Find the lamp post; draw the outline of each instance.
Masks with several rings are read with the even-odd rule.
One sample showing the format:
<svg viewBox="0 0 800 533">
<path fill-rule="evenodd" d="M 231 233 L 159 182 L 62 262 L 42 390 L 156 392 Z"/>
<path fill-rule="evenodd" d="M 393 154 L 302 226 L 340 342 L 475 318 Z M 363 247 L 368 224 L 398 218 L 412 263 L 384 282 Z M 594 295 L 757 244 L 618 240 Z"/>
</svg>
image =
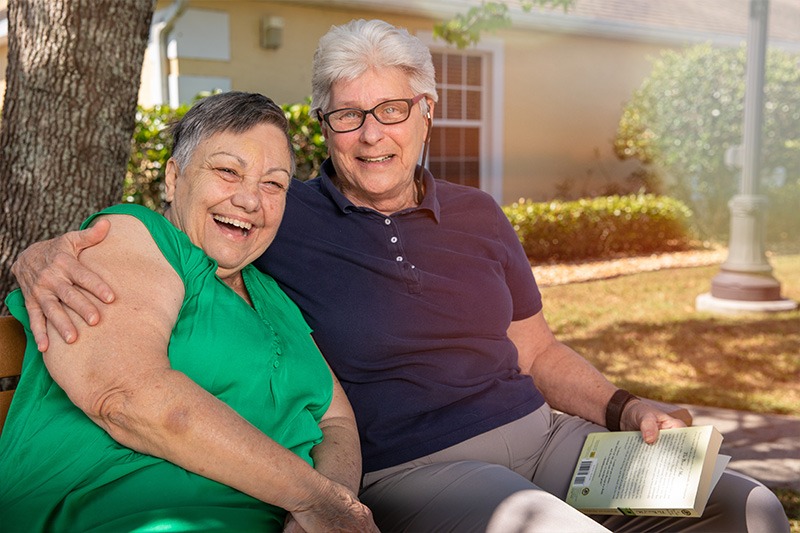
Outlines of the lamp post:
<svg viewBox="0 0 800 533">
<path fill-rule="evenodd" d="M 766 311 L 779 311 L 796 309 L 798 303 L 781 298 L 781 287 L 779 281 L 773 277 L 772 270 L 765 253 L 765 220 L 767 199 L 759 193 L 759 176 L 761 165 L 761 144 L 763 121 L 763 93 L 769 4 L 769 0 L 751 0 L 747 45 L 746 83 L 742 146 L 731 150 L 726 156 L 726 162 L 740 168 L 740 194 L 735 195 L 729 203 L 731 220 L 728 257 L 711 283 L 711 292 L 697 296 L 696 309 L 701 310 L 723 312 Z"/>
</svg>

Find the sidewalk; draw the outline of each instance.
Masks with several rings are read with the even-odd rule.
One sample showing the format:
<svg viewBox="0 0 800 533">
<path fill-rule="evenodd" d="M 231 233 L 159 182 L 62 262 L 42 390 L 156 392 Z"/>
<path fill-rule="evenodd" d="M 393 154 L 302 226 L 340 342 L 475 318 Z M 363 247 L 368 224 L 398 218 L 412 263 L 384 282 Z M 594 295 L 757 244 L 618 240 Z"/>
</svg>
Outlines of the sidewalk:
<svg viewBox="0 0 800 533">
<path fill-rule="evenodd" d="M 690 405 L 681 405 L 690 411 L 694 418 L 693 425 L 714 425 L 724 436 L 721 453 L 731 456 L 729 468 L 755 478 L 771 488 L 790 488 L 800 492 L 800 418 L 780 415 L 766 415 L 734 410 Z"/>
</svg>

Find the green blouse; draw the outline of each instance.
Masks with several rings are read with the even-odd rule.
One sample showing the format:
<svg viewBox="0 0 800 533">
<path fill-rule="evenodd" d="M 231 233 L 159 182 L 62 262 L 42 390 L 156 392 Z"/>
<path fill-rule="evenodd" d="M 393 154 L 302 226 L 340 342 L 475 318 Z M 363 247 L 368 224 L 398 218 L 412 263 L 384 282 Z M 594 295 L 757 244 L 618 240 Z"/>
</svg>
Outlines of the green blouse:
<svg viewBox="0 0 800 533">
<path fill-rule="evenodd" d="M 52 380 L 32 339 L 22 294 L 15 290 L 6 300 L 11 313 L 25 325 L 28 338 L 21 379 L 0 439 L 0 506 L 4 531 L 281 531 L 286 512 L 224 485 L 189 472 L 169 462 L 122 447 L 70 402 L 64 391 Z M 127 214 L 143 221 L 163 254 L 184 282 L 185 297 L 169 343 L 170 364 L 229 406 L 271 438 L 313 465 L 309 451 L 323 439 L 319 424 L 332 399 L 332 377 L 310 334 L 310 329 L 296 306 L 271 278 L 248 265 L 242 273 L 253 304 L 252 308 L 216 275 L 217 263 L 160 215 L 138 205 L 115 205 L 87 219 L 82 228 L 100 214 Z"/>
</svg>

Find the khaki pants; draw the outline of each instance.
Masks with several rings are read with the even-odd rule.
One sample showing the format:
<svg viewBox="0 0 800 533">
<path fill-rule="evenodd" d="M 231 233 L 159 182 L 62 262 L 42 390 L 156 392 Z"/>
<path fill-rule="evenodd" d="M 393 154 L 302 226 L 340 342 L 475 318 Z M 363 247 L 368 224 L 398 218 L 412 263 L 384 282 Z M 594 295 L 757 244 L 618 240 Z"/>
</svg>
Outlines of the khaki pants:
<svg viewBox="0 0 800 533">
<path fill-rule="evenodd" d="M 526 417 L 433 454 L 390 468 L 365 474 L 360 498 L 373 512 L 377 524 L 383 533 L 398 532 L 422 533 L 513 532 L 673 531 L 789 533 L 789 525 L 780 503 L 771 491 L 753 479 L 727 470 L 712 494 L 702 518 L 679 518 L 600 516 L 587 517 L 563 502 L 580 451 L 587 433 L 604 429 L 577 417 L 552 412 L 546 405 Z"/>
</svg>

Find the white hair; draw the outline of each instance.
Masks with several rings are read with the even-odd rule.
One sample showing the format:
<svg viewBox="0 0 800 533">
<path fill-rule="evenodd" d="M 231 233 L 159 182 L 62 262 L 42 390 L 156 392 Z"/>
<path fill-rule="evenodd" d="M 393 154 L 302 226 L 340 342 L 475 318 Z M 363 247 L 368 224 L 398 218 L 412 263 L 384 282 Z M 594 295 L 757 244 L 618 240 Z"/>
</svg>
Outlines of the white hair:
<svg viewBox="0 0 800 533">
<path fill-rule="evenodd" d="M 435 84 L 435 74 L 430 51 L 424 43 L 404 29 L 396 27 L 382 20 L 369 20 L 359 19 L 340 26 L 334 26 L 321 38 L 313 59 L 312 92 L 312 115 L 316 116 L 317 111 L 328 111 L 331 88 L 336 81 L 356 79 L 370 69 L 375 68 L 380 69 L 390 67 L 398 68 L 406 72 L 414 95 L 424 94 L 434 102 L 438 101 Z M 427 112 L 427 103 L 424 98 L 421 103 Z"/>
</svg>

